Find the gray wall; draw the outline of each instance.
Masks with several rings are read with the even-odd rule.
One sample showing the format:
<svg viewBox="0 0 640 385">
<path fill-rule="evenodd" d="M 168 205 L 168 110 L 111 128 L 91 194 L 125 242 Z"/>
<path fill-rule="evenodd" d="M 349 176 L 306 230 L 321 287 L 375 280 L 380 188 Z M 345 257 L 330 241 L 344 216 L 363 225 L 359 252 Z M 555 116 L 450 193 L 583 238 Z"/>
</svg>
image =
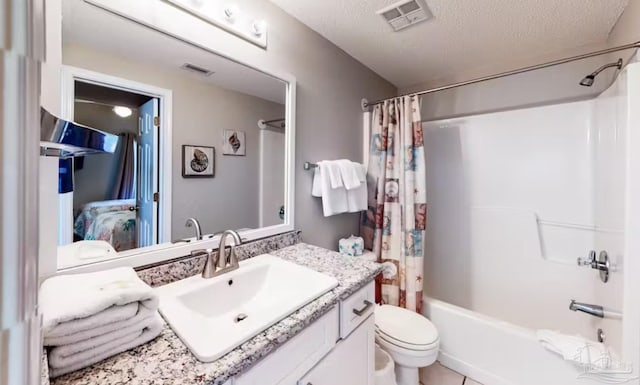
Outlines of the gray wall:
<svg viewBox="0 0 640 385">
<path fill-rule="evenodd" d="M 227 52 L 240 59 L 295 76 L 297 81 L 296 163 L 295 167 L 296 191 L 295 227 L 302 230 L 305 242 L 336 250 L 339 238 L 359 233 L 359 214 L 345 214 L 324 218 L 320 199 L 311 197 L 312 173 L 303 169 L 303 161 L 346 158 L 361 162 L 362 156 L 362 112 L 359 101 L 363 98 L 371 100 L 394 96 L 398 89 L 312 30 L 271 3 L 263 0 L 244 0 L 236 2 L 242 9 L 264 18 L 269 24 L 269 46 L 265 52 L 239 40 L 225 48 Z"/>
<path fill-rule="evenodd" d="M 185 227 L 186 218 L 195 217 L 200 220 L 203 232 L 211 233 L 230 228 L 258 227 L 259 153 L 259 130 L 256 122 L 267 117 L 282 116 L 284 112 L 282 105 L 244 94 L 224 89 L 197 80 L 182 70 L 170 71 L 131 61 L 76 45 L 63 47 L 63 63 L 172 90 L 173 100 L 172 239 L 193 236 L 193 230 Z M 182 144 L 206 145 L 215 147 L 215 178 L 182 178 Z M 246 135 L 246 156 L 222 156 L 222 132 L 225 128 L 244 131 Z"/>
<path fill-rule="evenodd" d="M 459 116 L 499 111 L 517 108 L 537 106 L 584 99 L 594 97 L 608 87 L 614 78 L 614 70 L 610 69 L 600 74 L 592 87 L 579 86 L 580 80 L 586 75 L 592 72 L 601 65 L 612 60 L 605 56 L 601 57 L 565 64 L 559 66 L 511 76 L 426 95 L 422 99 L 422 114 L 424 120 L 435 120 Z M 430 85 L 424 85 L 427 89 Z"/>
</svg>

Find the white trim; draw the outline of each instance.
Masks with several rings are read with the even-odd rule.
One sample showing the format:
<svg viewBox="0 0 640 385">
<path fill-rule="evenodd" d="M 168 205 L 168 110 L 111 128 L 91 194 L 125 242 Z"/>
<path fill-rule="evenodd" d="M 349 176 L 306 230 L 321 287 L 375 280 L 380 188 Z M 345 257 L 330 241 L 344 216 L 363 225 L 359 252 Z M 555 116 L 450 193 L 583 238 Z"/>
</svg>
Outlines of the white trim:
<svg viewBox="0 0 640 385">
<path fill-rule="evenodd" d="M 258 194 L 259 205 L 258 226 L 262 228 L 264 221 L 264 213 L 265 207 L 264 196 L 264 180 L 265 166 L 264 162 L 265 154 L 265 134 L 263 129 L 260 129 L 259 134 L 259 189 Z"/>
<path fill-rule="evenodd" d="M 155 97 L 160 100 L 160 121 L 161 138 L 158 155 L 161 160 L 159 167 L 159 191 L 160 195 L 158 239 L 160 243 L 170 241 L 171 235 L 171 209 L 172 153 L 172 90 L 161 88 L 138 82 L 76 67 L 62 65 L 62 82 L 61 86 L 62 96 L 62 119 L 73 120 L 74 114 L 74 105 L 75 93 L 74 84 L 76 80 L 84 82 Z"/>
<path fill-rule="evenodd" d="M 65 220 L 70 222 L 58 230 L 57 239 L 57 244 L 67 244 L 73 242 L 73 197 L 74 193 L 72 191 L 65 193 L 57 193 L 56 196 L 58 204 L 57 216 L 61 219 L 65 218 Z M 59 172 L 59 167 L 55 170 Z"/>
<path fill-rule="evenodd" d="M 362 159 L 364 167 L 368 167 L 369 155 L 369 151 L 371 131 L 371 112 L 365 111 L 363 114 L 363 142 L 362 140 L 363 148 Z"/>
<path fill-rule="evenodd" d="M 285 149 L 285 219 L 283 225 L 271 226 L 275 228 L 281 227 L 281 232 L 285 232 L 294 230 L 295 207 L 295 143 L 296 121 L 296 82 L 295 78 L 291 76 L 287 76 L 284 80 L 287 82 L 286 93 L 287 91 L 285 109 L 286 112 Z"/>
</svg>

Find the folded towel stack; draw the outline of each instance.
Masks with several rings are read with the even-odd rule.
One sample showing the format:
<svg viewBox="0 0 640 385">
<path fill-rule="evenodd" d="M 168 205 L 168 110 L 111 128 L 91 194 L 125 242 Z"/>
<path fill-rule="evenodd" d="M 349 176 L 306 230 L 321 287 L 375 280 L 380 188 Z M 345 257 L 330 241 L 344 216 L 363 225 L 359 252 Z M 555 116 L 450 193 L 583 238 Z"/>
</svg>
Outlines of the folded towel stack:
<svg viewBox="0 0 640 385">
<path fill-rule="evenodd" d="M 322 197 L 323 211 L 324 216 L 329 216 L 349 212 L 359 212 L 367 209 L 367 201 L 366 170 L 364 165 L 344 159 L 331 161 L 320 161 L 315 169 L 312 191 L 312 196 L 318 197 Z"/>
<path fill-rule="evenodd" d="M 118 268 L 92 273 L 51 277 L 43 283 L 40 290 L 40 306 L 43 316 L 44 345 L 49 347 L 49 356 L 50 374 L 52 378 L 92 365 L 109 357 L 148 342 L 158 336 L 162 330 L 164 324 L 158 312 L 159 300 L 153 289 L 140 280 L 132 268 Z"/>
</svg>

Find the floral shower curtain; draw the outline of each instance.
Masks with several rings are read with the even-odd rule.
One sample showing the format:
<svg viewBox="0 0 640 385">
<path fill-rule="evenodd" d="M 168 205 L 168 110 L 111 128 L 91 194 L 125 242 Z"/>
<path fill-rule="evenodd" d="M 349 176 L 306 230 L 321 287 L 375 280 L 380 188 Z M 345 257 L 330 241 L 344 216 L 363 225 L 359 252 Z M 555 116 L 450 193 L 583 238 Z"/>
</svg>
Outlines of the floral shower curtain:
<svg viewBox="0 0 640 385">
<path fill-rule="evenodd" d="M 382 299 L 384 303 L 400 306 L 418 312 L 422 312 L 423 264 L 423 253 L 427 211 L 425 181 L 425 160 L 419 98 L 415 96 L 408 96 L 387 101 L 374 107 L 373 111 L 369 162 L 367 174 L 368 196 L 368 211 L 363 215 L 362 234 L 365 240 L 365 246 L 376 254 L 379 262 L 391 262 L 397 267 L 397 274 L 389 279 L 382 279 L 381 286 Z"/>
</svg>

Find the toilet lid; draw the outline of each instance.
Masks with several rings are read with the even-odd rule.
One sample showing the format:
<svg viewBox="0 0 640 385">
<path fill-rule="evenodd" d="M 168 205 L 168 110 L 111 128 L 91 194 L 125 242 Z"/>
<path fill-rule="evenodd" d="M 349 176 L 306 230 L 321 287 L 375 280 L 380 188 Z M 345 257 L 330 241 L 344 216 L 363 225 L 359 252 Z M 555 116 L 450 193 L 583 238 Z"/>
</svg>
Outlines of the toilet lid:
<svg viewBox="0 0 640 385">
<path fill-rule="evenodd" d="M 375 315 L 375 323 L 377 330 L 394 340 L 408 344 L 415 345 L 428 345 L 432 344 L 438 340 L 438 332 L 434 325 L 425 317 L 412 311 L 395 306 L 387 305 L 376 306 Z"/>
</svg>

